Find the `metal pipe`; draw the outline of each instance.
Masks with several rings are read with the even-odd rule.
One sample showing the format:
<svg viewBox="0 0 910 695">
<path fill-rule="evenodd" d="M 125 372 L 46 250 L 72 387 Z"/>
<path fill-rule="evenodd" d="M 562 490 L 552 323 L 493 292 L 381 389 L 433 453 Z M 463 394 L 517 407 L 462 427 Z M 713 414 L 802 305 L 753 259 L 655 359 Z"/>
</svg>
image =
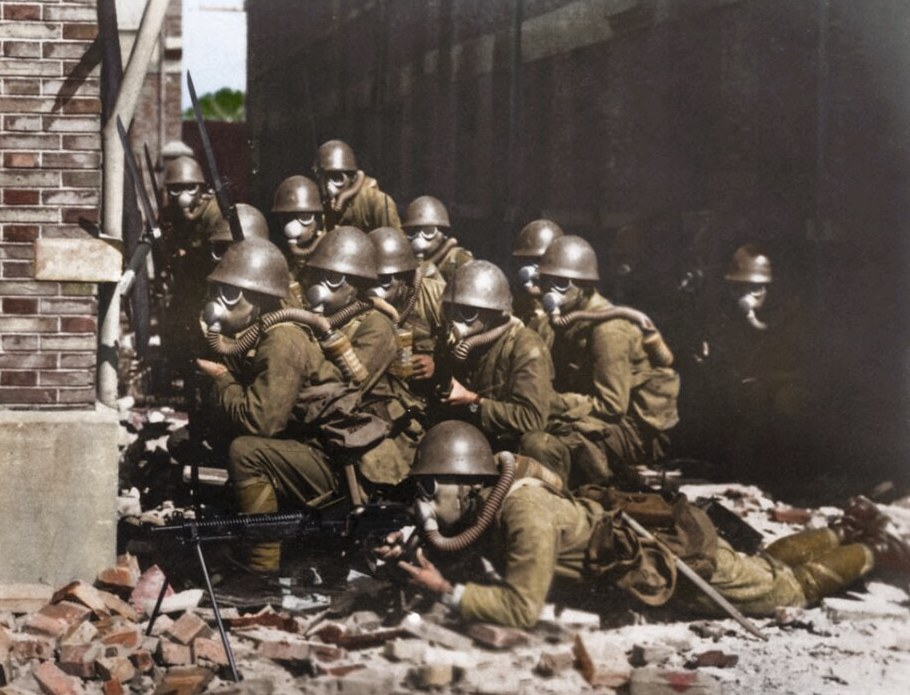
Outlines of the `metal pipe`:
<svg viewBox="0 0 910 695">
<path fill-rule="evenodd" d="M 130 58 L 127 65 L 113 111 L 109 115 L 102 129 L 103 165 L 102 194 L 102 232 L 111 237 L 122 239 L 123 194 L 124 190 L 124 157 L 116 127 L 116 117 L 120 117 L 124 123 L 129 123 L 134 115 L 139 96 L 165 16 L 170 0 L 148 0 Z M 97 369 L 97 398 L 104 405 L 114 406 L 118 395 L 117 366 L 120 331 L 120 296 L 109 288 L 104 289 L 111 294 L 106 299 L 100 321 Z"/>
</svg>

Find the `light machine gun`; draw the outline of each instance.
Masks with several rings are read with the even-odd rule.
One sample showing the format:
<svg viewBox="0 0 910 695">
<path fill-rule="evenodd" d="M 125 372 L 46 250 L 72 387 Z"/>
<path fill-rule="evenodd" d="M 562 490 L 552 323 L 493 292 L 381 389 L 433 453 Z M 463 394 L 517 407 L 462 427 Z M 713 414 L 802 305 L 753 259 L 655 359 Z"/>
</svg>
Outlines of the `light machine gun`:
<svg viewBox="0 0 910 695">
<path fill-rule="evenodd" d="M 388 535 L 414 523 L 411 506 L 400 503 L 378 502 L 353 506 L 341 505 L 324 510 L 311 510 L 299 512 L 238 515 L 228 515 L 197 520 L 189 519 L 150 528 L 152 534 L 175 534 L 182 543 L 193 545 L 201 569 L 219 633 L 227 656 L 234 680 L 239 682 L 240 678 L 227 634 L 224 627 L 202 547 L 203 543 L 239 539 L 295 539 L 300 542 L 334 539 L 347 557 L 361 551 L 366 556 L 372 548 L 382 544 Z M 151 615 L 146 633 L 150 635 L 169 586 L 169 581 L 166 576 Z"/>
</svg>

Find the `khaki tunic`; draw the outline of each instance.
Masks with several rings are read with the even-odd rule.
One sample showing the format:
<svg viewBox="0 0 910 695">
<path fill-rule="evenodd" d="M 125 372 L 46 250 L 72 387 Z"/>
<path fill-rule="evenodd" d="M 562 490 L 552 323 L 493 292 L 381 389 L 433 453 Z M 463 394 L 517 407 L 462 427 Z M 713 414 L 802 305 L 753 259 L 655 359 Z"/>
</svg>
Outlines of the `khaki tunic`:
<svg viewBox="0 0 910 695">
<path fill-rule="evenodd" d="M 545 345 L 538 335 L 516 320 L 506 333 L 487 347 L 478 347 L 465 362 L 453 364 L 453 376 L 462 384 L 483 398 L 475 413 L 470 407 L 460 406 L 455 407 L 441 406 L 440 419 L 455 418 L 470 421 L 482 430 L 492 442 L 503 448 L 515 448 L 520 437 L 526 432 L 543 429 L 546 425 L 555 395 L 552 388 L 553 366 Z"/>
<path fill-rule="evenodd" d="M 412 331 L 413 343 L 413 353 L 418 354 L 432 354 L 435 348 L 436 338 L 440 333 L 444 322 L 442 314 L 442 295 L 446 285 L 442 279 L 423 277 L 417 292 L 417 298 L 413 309 L 403 322 L 402 327 Z"/>
<path fill-rule="evenodd" d="M 447 251 L 441 258 L 432 260 L 432 262 L 425 262 L 427 269 L 427 275 L 432 277 L 437 275 L 446 283 L 452 282 L 456 269 L 474 259 L 473 253 L 465 248 L 456 245 Z"/>
<path fill-rule="evenodd" d="M 326 210 L 325 219 L 326 230 L 330 231 L 336 227 L 345 226 L 353 226 L 367 233 L 379 227 L 392 227 L 401 230 L 401 224 L 396 203 L 391 197 L 380 190 L 374 179 L 368 178 L 357 193 L 348 202 L 340 215 L 330 208 Z"/>
</svg>

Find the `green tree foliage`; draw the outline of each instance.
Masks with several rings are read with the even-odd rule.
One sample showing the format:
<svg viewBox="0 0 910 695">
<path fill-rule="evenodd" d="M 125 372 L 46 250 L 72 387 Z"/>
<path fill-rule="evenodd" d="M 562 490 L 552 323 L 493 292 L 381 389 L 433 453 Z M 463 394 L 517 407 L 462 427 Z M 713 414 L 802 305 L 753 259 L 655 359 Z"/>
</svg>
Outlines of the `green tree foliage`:
<svg viewBox="0 0 910 695">
<path fill-rule="evenodd" d="M 245 96 L 243 92 L 225 87 L 215 92 L 202 95 L 198 99 L 203 116 L 205 120 L 218 121 L 241 122 L 245 120 Z M 183 120 L 194 120 L 193 109 L 188 107 L 183 114 Z"/>
</svg>

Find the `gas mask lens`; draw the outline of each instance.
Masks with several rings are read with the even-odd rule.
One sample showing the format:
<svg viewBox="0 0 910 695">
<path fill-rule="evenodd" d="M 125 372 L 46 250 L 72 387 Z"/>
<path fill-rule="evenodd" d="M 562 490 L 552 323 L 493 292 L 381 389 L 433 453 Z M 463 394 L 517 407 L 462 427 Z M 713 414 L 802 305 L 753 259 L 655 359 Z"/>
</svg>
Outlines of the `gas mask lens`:
<svg viewBox="0 0 910 695">
<path fill-rule="evenodd" d="M 346 278 L 344 274 L 333 271 L 323 271 L 318 279 L 318 284 L 321 284 L 333 291 L 339 289 L 344 283 Z"/>
<path fill-rule="evenodd" d="M 460 305 L 455 305 L 451 313 L 453 323 L 460 323 L 469 326 L 478 320 L 479 316 L 479 310 L 473 307 L 469 307 Z"/>
<path fill-rule="evenodd" d="M 438 489 L 438 485 L 435 477 L 429 476 L 424 476 L 416 477 L 416 490 L 418 498 L 424 501 L 430 501 L 434 499 Z"/>
<path fill-rule="evenodd" d="M 230 285 L 219 284 L 216 287 L 216 296 L 217 300 L 227 307 L 231 307 L 237 304 L 241 299 L 243 295 L 241 289 Z"/>
<path fill-rule="evenodd" d="M 210 252 L 212 258 L 216 263 L 221 261 L 227 249 L 231 242 L 212 242 Z"/>
<path fill-rule="evenodd" d="M 566 294 L 572 285 L 571 280 L 565 278 L 553 277 L 547 277 L 544 281 L 545 286 L 548 291 L 552 291 L 561 294 Z"/>
</svg>

